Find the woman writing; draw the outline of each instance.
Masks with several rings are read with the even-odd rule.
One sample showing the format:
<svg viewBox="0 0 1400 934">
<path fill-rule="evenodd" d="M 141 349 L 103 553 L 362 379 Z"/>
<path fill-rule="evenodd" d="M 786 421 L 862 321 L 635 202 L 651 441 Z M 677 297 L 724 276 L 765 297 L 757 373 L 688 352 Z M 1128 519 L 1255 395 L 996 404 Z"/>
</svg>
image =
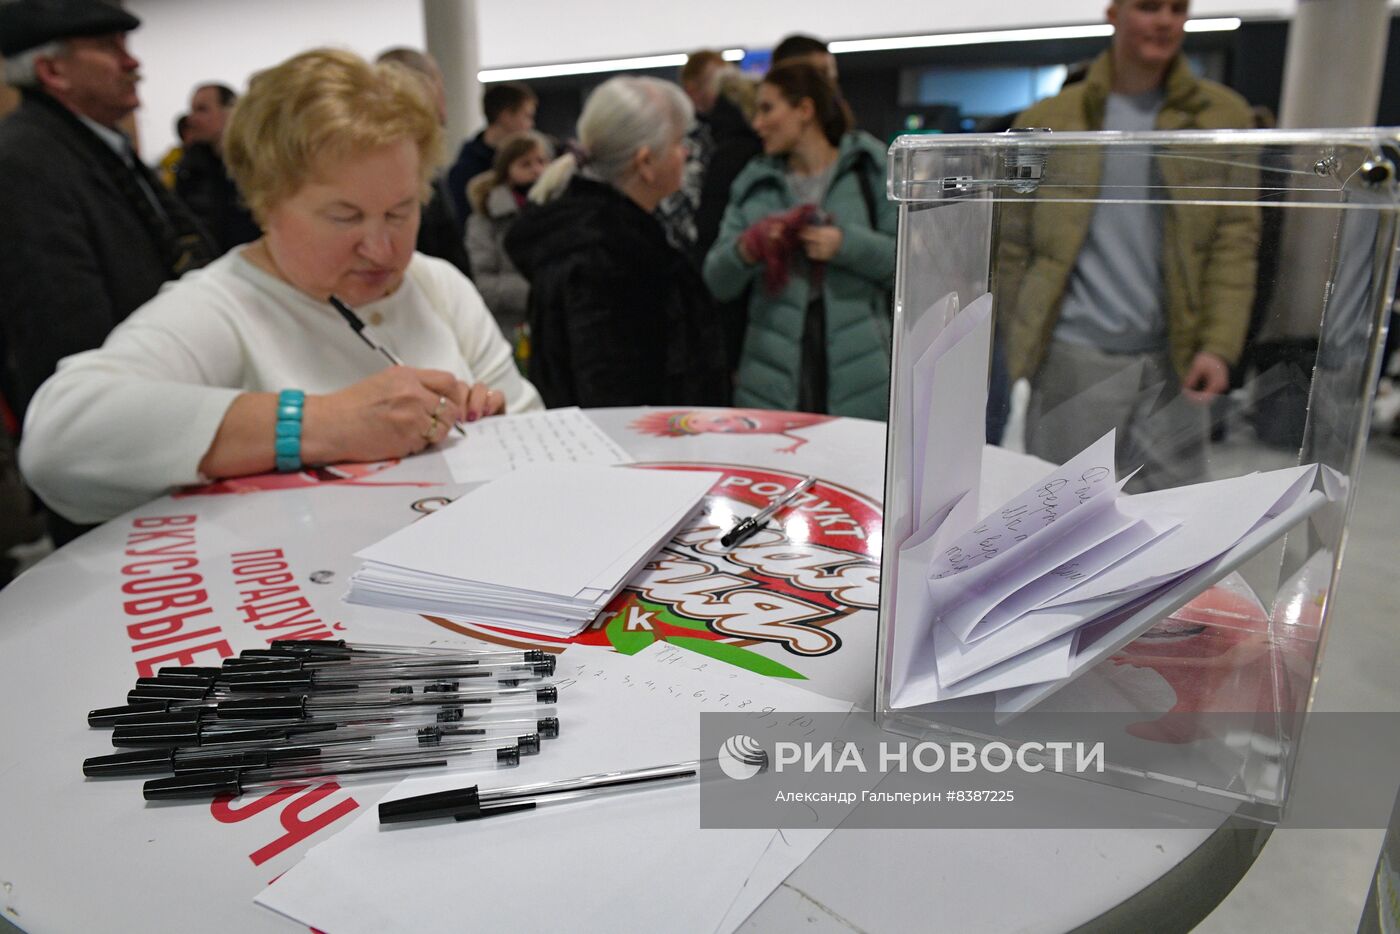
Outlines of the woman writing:
<svg viewBox="0 0 1400 934">
<path fill-rule="evenodd" d="M 677 86 L 654 78 L 618 77 L 603 83 L 590 94 L 577 125 L 583 160 L 570 153 L 553 162 L 530 195 L 546 203 L 521 215 L 506 236 L 506 248 L 531 285 L 528 307 L 532 340 L 529 374 L 549 405 L 726 404 L 729 394 L 719 322 L 704 284 L 683 255 L 669 244 L 653 212 L 663 198 L 679 189 L 686 156 L 683 140 L 693 115 L 690 103 Z"/>
<path fill-rule="evenodd" d="M 737 375 L 735 403 L 742 406 L 885 419 L 887 411 L 890 361 L 890 292 L 894 274 L 896 211 L 884 197 L 884 149 L 869 135 L 851 129 L 850 112 L 827 76 L 808 64 L 795 63 L 776 66 L 760 83 L 753 126 L 763 145 L 763 155 L 753 160 L 735 180 L 718 238 L 706 257 L 703 277 L 718 301 L 730 301 L 749 291 L 748 321 Z"/>
<path fill-rule="evenodd" d="M 102 521 L 179 485 L 303 466 L 404 457 L 436 443 L 459 421 L 540 407 L 538 395 L 514 370 L 510 349 L 472 286 L 451 265 L 413 253 L 421 204 L 442 145 L 436 116 L 415 79 L 396 67 L 371 66 L 350 53 L 316 49 L 255 76 L 225 130 L 225 160 L 264 234 L 260 239 L 168 287 L 113 331 L 102 348 L 68 358 L 38 392 L 27 414 L 21 464 L 28 481 L 53 509 L 77 522 Z M 331 303 L 332 296 L 358 313 L 377 343 L 414 365 L 390 367 L 358 338 Z"/>
</svg>

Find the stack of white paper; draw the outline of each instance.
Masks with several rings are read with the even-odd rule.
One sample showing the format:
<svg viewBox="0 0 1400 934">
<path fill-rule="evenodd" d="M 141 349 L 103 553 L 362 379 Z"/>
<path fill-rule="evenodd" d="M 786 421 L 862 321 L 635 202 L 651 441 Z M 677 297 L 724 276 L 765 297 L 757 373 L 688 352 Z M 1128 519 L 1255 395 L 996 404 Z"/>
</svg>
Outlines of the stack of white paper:
<svg viewBox="0 0 1400 934">
<path fill-rule="evenodd" d="M 1227 574 L 1325 503 L 1331 486 L 1313 464 L 1132 496 L 1124 495 L 1115 473 L 1115 438 L 1112 432 L 973 523 L 967 517 L 976 514 L 980 457 L 969 467 L 966 450 L 981 451 L 980 426 L 955 413 L 985 385 L 990 303 L 985 296 L 952 320 L 918 357 L 908 388 L 913 419 L 908 456 L 911 478 L 911 532 L 899 549 L 892 696 L 896 708 L 995 692 L 998 715 L 1014 715 L 1043 699 Z"/>
<path fill-rule="evenodd" d="M 472 491 L 449 505 L 357 553 L 365 563 L 351 578 L 346 600 L 351 603 L 439 615 L 454 619 L 498 625 L 558 637 L 569 637 L 582 630 L 693 512 L 720 475 L 712 472 L 631 469 L 581 464 L 527 466 Z"/>
</svg>

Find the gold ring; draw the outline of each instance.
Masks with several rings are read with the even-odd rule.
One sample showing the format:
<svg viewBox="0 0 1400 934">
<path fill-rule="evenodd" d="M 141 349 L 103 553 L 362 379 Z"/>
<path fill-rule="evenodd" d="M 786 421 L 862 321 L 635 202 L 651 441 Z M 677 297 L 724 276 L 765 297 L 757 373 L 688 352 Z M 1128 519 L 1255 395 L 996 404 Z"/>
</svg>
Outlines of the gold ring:
<svg viewBox="0 0 1400 934">
<path fill-rule="evenodd" d="M 448 402 L 448 400 L 446 396 L 439 396 L 437 404 L 431 415 L 436 421 Z"/>
<path fill-rule="evenodd" d="M 440 424 L 439 418 L 436 414 L 432 414 L 430 424 L 427 430 L 422 434 L 422 438 L 427 442 L 431 444 L 438 429 Z"/>
</svg>

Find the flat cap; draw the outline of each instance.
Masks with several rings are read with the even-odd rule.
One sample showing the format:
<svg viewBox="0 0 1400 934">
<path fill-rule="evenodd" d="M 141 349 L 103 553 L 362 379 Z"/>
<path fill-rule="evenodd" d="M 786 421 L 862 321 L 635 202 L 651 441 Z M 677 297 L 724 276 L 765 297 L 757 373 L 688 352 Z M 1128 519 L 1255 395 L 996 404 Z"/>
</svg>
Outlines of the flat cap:
<svg viewBox="0 0 1400 934">
<path fill-rule="evenodd" d="M 140 25 L 139 19 L 117 6 L 100 0 L 0 0 L 0 55 L 12 56 L 56 40 L 78 37 L 130 32 Z"/>
</svg>

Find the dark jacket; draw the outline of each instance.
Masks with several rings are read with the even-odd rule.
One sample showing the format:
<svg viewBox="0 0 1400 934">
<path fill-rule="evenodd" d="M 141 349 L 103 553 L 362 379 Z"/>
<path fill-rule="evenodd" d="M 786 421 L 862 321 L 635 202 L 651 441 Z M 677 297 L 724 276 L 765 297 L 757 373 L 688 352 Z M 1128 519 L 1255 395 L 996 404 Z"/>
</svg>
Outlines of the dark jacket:
<svg viewBox="0 0 1400 934">
<path fill-rule="evenodd" d="M 26 91 L 20 108 L 0 122 L 0 349 L 3 353 L 3 392 L 21 419 L 31 397 L 64 356 L 100 346 L 113 327 L 157 292 L 162 283 L 211 258 L 214 249 L 187 211 L 150 170 L 136 163 L 161 205 L 166 220 L 134 200 L 142 196 L 118 157 L 67 109 L 41 93 Z"/>
<path fill-rule="evenodd" d="M 447 172 L 447 184 L 457 224 L 457 240 L 463 240 L 466 220 L 471 210 L 466 193 L 467 184 L 478 175 L 490 169 L 494 161 L 496 150 L 484 141 L 485 129 L 463 144 L 455 161 Z"/>
<path fill-rule="evenodd" d="M 462 238 L 462 223 L 455 211 L 449 191 L 446 173 L 442 172 L 435 176 L 432 182 L 429 200 L 422 206 L 416 248 L 418 252 L 447 260 L 468 277 L 472 277 L 471 264 Z"/>
<path fill-rule="evenodd" d="M 717 237 L 734 181 L 751 160 L 762 152 L 762 144 L 741 110 L 721 94 L 707 118 L 712 141 L 712 149 L 702 182 L 698 206 L 695 213 L 696 240 L 692 258 L 697 268 L 703 267 L 704 259 Z M 747 295 L 741 295 L 716 304 L 725 335 L 727 365 L 731 372 L 738 369 L 748 317 Z"/>
<path fill-rule="evenodd" d="M 733 183 L 748 162 L 763 151 L 761 142 L 738 107 L 721 94 L 707 118 L 709 124 L 713 147 L 702 184 L 695 220 L 697 237 L 695 247 L 696 265 L 702 265 L 705 257 L 717 237 L 724 212 L 728 204 Z"/>
<path fill-rule="evenodd" d="M 244 204 L 234 182 L 229 176 L 225 165 L 218 153 L 208 144 L 200 143 L 187 146 L 177 168 L 175 191 L 200 221 L 214 240 L 221 254 L 236 246 L 253 241 L 261 235 L 261 230 Z"/>
<path fill-rule="evenodd" d="M 506 236 L 506 250 L 531 284 L 529 307 L 532 347 L 529 376 L 549 406 L 724 405 L 729 397 L 721 334 L 709 295 L 689 260 L 669 245 L 659 222 L 612 186 L 575 176 L 559 199 L 524 212 Z"/>
</svg>

